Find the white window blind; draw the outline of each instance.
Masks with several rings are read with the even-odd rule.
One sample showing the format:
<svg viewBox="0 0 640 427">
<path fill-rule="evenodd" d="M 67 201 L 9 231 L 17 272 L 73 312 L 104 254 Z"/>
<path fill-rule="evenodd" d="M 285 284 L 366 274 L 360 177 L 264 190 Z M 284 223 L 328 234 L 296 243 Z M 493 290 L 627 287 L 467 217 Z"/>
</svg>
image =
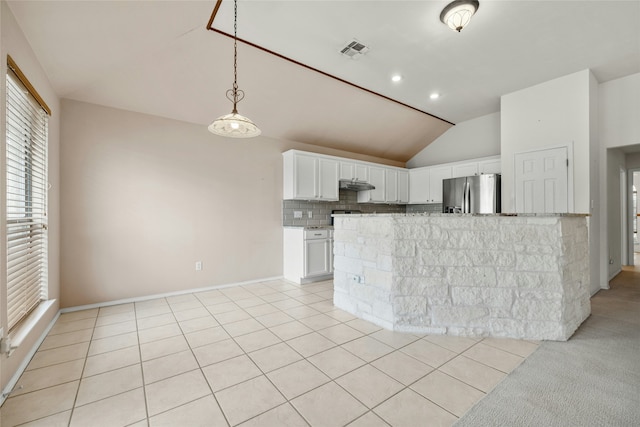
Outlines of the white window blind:
<svg viewBox="0 0 640 427">
<path fill-rule="evenodd" d="M 48 115 L 12 72 L 8 70 L 6 81 L 7 88 L 6 107 L 6 197 L 7 275 L 7 300 L 8 328 L 12 329 L 42 301 L 47 299 L 47 169 Z"/>
</svg>

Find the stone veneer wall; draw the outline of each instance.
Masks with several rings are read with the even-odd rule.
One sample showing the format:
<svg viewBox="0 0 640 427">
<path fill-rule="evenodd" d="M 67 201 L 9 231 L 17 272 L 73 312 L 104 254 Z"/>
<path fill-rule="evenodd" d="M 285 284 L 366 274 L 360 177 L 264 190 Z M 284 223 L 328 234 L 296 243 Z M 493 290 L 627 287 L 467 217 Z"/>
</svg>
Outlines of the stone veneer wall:
<svg viewBox="0 0 640 427">
<path fill-rule="evenodd" d="M 465 336 L 490 336 L 528 339 L 567 340 L 590 313 L 588 248 L 586 217 L 578 215 L 552 216 L 520 216 L 428 214 L 408 215 L 360 215 L 336 218 L 334 237 L 334 305 L 386 328 L 400 331 Z"/>
</svg>

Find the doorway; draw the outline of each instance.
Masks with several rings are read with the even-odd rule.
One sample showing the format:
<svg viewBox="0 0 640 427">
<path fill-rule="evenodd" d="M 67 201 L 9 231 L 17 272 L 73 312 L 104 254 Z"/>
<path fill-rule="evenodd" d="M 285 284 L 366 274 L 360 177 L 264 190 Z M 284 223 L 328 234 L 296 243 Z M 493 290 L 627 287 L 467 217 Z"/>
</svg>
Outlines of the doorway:
<svg viewBox="0 0 640 427">
<path fill-rule="evenodd" d="M 635 170 L 632 172 L 631 193 L 631 225 L 630 230 L 632 235 L 633 255 L 630 260 L 637 264 L 636 261 L 640 255 L 640 239 L 639 235 L 640 229 L 640 201 L 638 191 L 640 188 L 640 170 Z"/>
</svg>

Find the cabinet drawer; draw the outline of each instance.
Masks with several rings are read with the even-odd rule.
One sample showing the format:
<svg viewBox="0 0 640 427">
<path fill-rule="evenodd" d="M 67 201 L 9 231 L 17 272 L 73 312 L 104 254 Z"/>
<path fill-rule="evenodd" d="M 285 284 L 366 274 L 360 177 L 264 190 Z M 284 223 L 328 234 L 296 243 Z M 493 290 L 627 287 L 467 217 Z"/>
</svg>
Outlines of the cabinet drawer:
<svg viewBox="0 0 640 427">
<path fill-rule="evenodd" d="M 329 235 L 329 230 L 309 229 L 311 230 L 305 230 L 304 233 L 304 239 L 306 240 L 319 239 L 327 239 Z"/>
</svg>

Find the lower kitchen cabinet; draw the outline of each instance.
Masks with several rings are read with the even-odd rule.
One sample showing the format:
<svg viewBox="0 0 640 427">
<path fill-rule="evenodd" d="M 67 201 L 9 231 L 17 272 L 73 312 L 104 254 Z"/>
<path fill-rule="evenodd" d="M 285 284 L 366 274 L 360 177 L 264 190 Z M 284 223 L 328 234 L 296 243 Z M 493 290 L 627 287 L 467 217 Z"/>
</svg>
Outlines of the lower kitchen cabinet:
<svg viewBox="0 0 640 427">
<path fill-rule="evenodd" d="M 284 233 L 283 274 L 285 279 L 301 284 L 330 279 L 333 277 L 333 260 L 332 229 L 307 229 L 300 227 L 284 227 Z"/>
</svg>

